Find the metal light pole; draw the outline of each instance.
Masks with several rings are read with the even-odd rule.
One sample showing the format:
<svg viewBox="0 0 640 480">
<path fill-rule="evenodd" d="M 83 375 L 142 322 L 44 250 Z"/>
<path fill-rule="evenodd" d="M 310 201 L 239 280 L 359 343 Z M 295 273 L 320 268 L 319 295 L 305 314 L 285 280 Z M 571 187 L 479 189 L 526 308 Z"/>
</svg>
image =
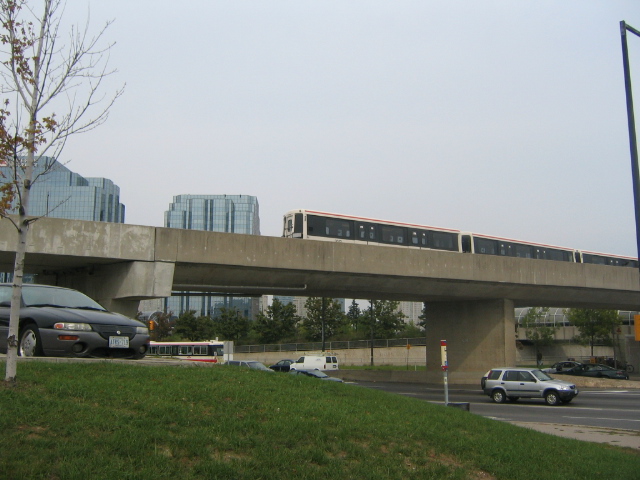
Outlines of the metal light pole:
<svg viewBox="0 0 640 480">
<path fill-rule="evenodd" d="M 640 32 L 628 25 L 624 21 L 620 21 L 620 28 L 622 47 L 625 86 L 627 110 L 628 124 L 630 147 L 632 170 L 636 226 L 636 234 L 638 258 L 640 258 L 640 176 L 638 162 L 638 155 L 636 133 L 633 105 L 632 91 L 627 39 L 627 32 L 631 32 L 640 38 Z"/>
</svg>

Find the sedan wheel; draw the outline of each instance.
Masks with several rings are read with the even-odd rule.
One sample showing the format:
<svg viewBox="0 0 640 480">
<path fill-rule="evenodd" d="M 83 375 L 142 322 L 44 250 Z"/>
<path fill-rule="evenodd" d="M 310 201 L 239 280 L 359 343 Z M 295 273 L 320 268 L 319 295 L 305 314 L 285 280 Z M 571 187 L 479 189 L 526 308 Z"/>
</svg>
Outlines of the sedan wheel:
<svg viewBox="0 0 640 480">
<path fill-rule="evenodd" d="M 34 325 L 28 325 L 21 332 L 19 344 L 19 355 L 25 357 L 42 356 L 43 354 L 39 333 L 37 327 Z"/>
</svg>

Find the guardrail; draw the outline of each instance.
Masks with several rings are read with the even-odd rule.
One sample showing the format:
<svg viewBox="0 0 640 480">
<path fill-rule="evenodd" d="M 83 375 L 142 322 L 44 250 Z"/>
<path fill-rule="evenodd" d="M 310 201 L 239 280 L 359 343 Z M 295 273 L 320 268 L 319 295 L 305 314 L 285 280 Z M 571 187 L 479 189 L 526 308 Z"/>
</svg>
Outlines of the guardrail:
<svg viewBox="0 0 640 480">
<path fill-rule="evenodd" d="M 426 346 L 426 337 L 420 337 L 418 338 L 388 339 L 362 340 L 350 341 L 329 341 L 325 342 L 325 350 L 330 351 L 352 349 L 371 348 L 373 342 L 373 348 L 407 347 L 407 345 L 416 346 Z M 235 353 L 254 353 L 277 352 L 291 352 L 322 351 L 322 342 L 310 342 L 308 343 L 294 343 L 274 344 L 252 345 L 235 345 L 234 349 Z"/>
</svg>

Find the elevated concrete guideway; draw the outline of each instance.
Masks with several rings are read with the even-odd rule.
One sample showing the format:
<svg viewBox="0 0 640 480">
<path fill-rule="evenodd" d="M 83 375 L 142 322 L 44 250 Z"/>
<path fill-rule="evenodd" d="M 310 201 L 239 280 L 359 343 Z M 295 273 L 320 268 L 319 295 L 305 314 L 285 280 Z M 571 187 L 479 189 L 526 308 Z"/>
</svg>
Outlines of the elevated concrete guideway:
<svg viewBox="0 0 640 480">
<path fill-rule="evenodd" d="M 29 235 L 26 272 L 38 274 L 38 282 L 73 287 L 85 292 L 110 309 L 133 315 L 141 299 L 169 296 L 173 290 L 185 290 L 242 294 L 272 294 L 422 301 L 430 302 L 429 338 L 444 339 L 461 338 L 466 352 L 456 360 L 476 373 L 487 366 L 480 358 L 489 354 L 490 363 L 513 364 L 515 360 L 514 305 L 606 308 L 636 310 L 640 307 L 640 277 L 637 269 L 435 251 L 233 234 L 48 218 L 42 218 L 32 225 Z M 0 269 L 11 272 L 17 236 L 13 227 L 6 219 L 0 222 Z M 450 346 L 450 365 L 462 353 L 452 355 Z"/>
</svg>

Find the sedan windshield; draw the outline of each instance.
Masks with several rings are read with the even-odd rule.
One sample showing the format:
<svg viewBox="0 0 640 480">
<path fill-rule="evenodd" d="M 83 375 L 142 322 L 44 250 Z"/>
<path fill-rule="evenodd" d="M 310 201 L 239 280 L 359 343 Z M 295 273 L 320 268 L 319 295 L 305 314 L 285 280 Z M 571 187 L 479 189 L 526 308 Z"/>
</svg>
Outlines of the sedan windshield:
<svg viewBox="0 0 640 480">
<path fill-rule="evenodd" d="M 78 291 L 52 287 L 40 286 L 25 286 L 22 293 L 23 301 L 26 307 L 43 306 L 47 306 L 65 308 L 71 308 L 88 309 L 104 311 L 105 309 L 95 301 Z"/>
</svg>

